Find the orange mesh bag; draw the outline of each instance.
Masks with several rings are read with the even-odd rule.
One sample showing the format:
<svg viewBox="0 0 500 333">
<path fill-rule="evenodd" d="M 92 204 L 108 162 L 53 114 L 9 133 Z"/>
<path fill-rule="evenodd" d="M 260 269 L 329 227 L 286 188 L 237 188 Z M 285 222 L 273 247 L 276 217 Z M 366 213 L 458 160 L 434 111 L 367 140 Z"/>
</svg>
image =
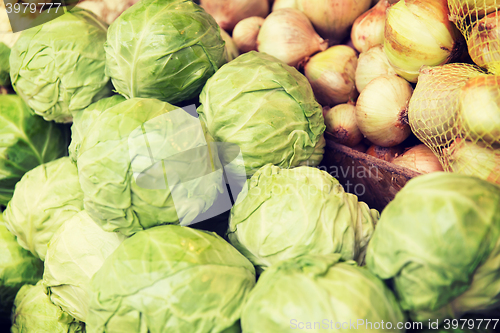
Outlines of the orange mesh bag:
<svg viewBox="0 0 500 333">
<path fill-rule="evenodd" d="M 442 66 L 432 67 L 423 67 L 420 72 L 419 79 L 409 104 L 408 111 L 409 122 L 413 132 L 424 143 L 438 156 L 443 167 L 447 171 L 476 176 L 500 184 L 500 76 L 490 75 L 477 66 L 466 64 L 447 64 Z"/>
</svg>

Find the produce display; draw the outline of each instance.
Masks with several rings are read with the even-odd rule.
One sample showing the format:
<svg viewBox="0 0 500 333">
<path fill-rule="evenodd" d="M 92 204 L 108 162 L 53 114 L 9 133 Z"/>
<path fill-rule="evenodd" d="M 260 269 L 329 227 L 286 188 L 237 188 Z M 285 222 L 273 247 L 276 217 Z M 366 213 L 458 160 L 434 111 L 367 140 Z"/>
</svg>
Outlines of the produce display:
<svg viewBox="0 0 500 333">
<path fill-rule="evenodd" d="M 0 1 L 0 332 L 23 333 L 272 333 L 314 332 L 491 333 L 500 331 L 500 0 L 67 0 L 57 16 L 52 1 Z"/>
</svg>

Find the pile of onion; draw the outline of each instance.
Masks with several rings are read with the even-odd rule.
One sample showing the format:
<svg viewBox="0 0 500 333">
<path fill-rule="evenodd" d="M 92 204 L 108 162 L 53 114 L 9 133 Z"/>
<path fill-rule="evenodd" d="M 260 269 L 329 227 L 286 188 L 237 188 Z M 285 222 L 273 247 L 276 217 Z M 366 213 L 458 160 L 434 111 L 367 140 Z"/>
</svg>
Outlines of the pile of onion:
<svg viewBox="0 0 500 333">
<path fill-rule="evenodd" d="M 221 28 L 227 31 L 232 31 L 236 24 L 243 19 L 254 16 L 266 17 L 269 12 L 269 0 L 200 0 L 200 3 L 206 12 L 212 15 Z"/>
<path fill-rule="evenodd" d="M 393 5 L 387 10 L 385 28 L 384 50 L 391 64 L 399 75 L 411 82 L 417 82 L 420 68 L 425 65 L 434 66 L 443 64 L 462 54 L 463 37 L 448 17 L 448 11 L 447 0 L 404 0 Z"/>
<path fill-rule="evenodd" d="M 419 144 L 405 152 L 404 154 L 393 159 L 391 163 L 422 173 L 429 173 L 433 172 L 444 171 L 440 162 L 438 158 L 433 151 L 423 144 Z"/>
<path fill-rule="evenodd" d="M 352 104 L 340 104 L 330 109 L 327 107 L 324 108 L 324 113 L 326 129 L 332 136 L 334 141 L 349 147 L 355 147 L 362 141 L 363 137 L 356 123 L 356 107 Z"/>
<path fill-rule="evenodd" d="M 358 95 L 355 85 L 355 73 L 357 65 L 357 54 L 355 50 L 346 45 L 337 45 L 329 48 L 325 51 L 319 53 L 308 59 L 303 62 L 305 76 L 306 76 L 311 84 L 315 95 L 319 103 L 324 106 L 332 106 L 354 100 Z"/>
<path fill-rule="evenodd" d="M 237 23 L 233 31 L 232 37 L 234 42 L 240 51 L 240 52 L 244 53 L 252 51 L 252 50 L 257 51 L 257 41 L 258 35 L 262 26 L 264 22 L 264 18 L 256 16 L 255 16 L 244 19 Z"/>
<path fill-rule="evenodd" d="M 366 152 L 366 154 L 370 155 L 379 159 L 384 160 L 388 162 L 392 162 L 396 157 L 402 154 L 404 150 L 402 146 L 400 145 L 395 146 L 391 147 L 383 147 L 375 145 L 371 145 Z"/>
<path fill-rule="evenodd" d="M 365 52 L 376 45 L 383 44 L 384 40 L 384 32 L 386 11 L 390 4 L 388 0 L 381 0 L 372 8 L 357 18 L 353 24 L 351 32 L 351 39 L 355 48 L 359 52 Z"/>
<path fill-rule="evenodd" d="M 359 55 L 358 62 L 355 74 L 355 82 L 358 92 L 362 92 L 366 85 L 373 80 L 373 79 L 382 75 L 397 75 L 395 71 L 389 63 L 387 57 L 384 52 L 382 45 L 377 45 L 365 52 L 363 52 Z"/>
<path fill-rule="evenodd" d="M 431 147 L 444 146 L 454 139 L 458 133 L 456 121 L 459 108 L 459 98 L 461 89 L 467 82 L 471 78 L 481 75 L 486 75 L 478 67 L 466 64 L 446 64 L 446 65 L 434 67 L 425 67 L 421 70 L 418 82 L 409 104 L 408 117 L 411 128 L 416 137 Z"/>
<path fill-rule="evenodd" d="M 356 106 L 356 116 L 358 127 L 367 139 L 378 146 L 389 147 L 397 145 L 401 143 L 411 134 L 411 130 L 408 124 L 408 104 L 413 90 L 410 84 L 405 80 L 398 76 L 392 75 L 383 75 L 372 80 L 364 89 L 360 94 Z"/>
<path fill-rule="evenodd" d="M 260 29 L 257 40 L 257 48 L 259 52 L 264 52 L 273 56 L 291 66 L 296 66 L 307 57 L 319 52 L 327 49 L 328 43 L 317 34 L 307 17 L 301 11 L 291 8 L 285 8 L 272 12 L 265 20 Z"/>
<path fill-rule="evenodd" d="M 454 22 L 460 23 L 468 21 L 469 22 L 473 22 L 481 18 L 486 14 L 496 11 L 499 5 L 498 0 L 448 0 L 448 4 L 450 13 L 450 16 Z"/>
</svg>

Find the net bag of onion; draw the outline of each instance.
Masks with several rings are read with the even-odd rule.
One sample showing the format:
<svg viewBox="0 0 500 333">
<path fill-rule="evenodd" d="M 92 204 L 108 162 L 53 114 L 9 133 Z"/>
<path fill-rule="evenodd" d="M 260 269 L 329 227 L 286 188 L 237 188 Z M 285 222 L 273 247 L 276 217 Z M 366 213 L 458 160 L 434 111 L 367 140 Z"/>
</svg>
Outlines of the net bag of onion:
<svg viewBox="0 0 500 333">
<path fill-rule="evenodd" d="M 500 184 L 500 76 L 490 74 L 478 67 L 473 65 L 456 63 L 433 67 L 423 67 L 420 72 L 418 82 L 410 101 L 408 111 L 409 123 L 415 135 L 437 155 L 445 171 L 475 176 L 495 183 Z"/>
<path fill-rule="evenodd" d="M 494 74 L 500 75 L 500 0 L 448 0 L 448 4 L 450 15 L 449 17 L 465 37 L 469 53 L 474 63 Z"/>
</svg>

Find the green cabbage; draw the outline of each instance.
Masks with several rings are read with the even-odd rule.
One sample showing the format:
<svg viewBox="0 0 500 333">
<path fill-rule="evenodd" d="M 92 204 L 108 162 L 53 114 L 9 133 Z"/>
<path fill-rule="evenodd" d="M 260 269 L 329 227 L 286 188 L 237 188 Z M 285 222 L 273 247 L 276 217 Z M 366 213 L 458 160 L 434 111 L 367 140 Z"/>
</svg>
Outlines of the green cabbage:
<svg viewBox="0 0 500 333">
<path fill-rule="evenodd" d="M 43 263 L 34 257 L 17 243 L 15 236 L 11 234 L 5 226 L 0 213 L 0 317 L 2 313 L 10 313 L 13 301 L 19 289 L 25 284 L 35 284 L 42 278 L 43 268 Z"/>
<path fill-rule="evenodd" d="M 426 322 L 430 319 L 460 318 L 462 314 L 470 311 L 479 312 L 500 306 L 500 187 L 478 178 L 451 173 L 438 172 L 411 179 L 383 212 L 367 250 L 366 262 L 369 269 L 382 279 L 389 279 L 393 282 L 396 294 L 403 309 L 409 311 L 412 320 Z"/>
<path fill-rule="evenodd" d="M 51 302 L 45 292 L 45 289 L 40 282 L 35 285 L 24 285 L 18 293 L 15 299 L 13 311 L 13 324 L 10 333 L 85 333 L 85 328 L 84 324 L 78 322 L 73 318 Z"/>
<path fill-rule="evenodd" d="M 83 194 L 78 180 L 77 169 L 68 157 L 63 157 L 54 161 L 41 165 L 26 173 L 16 187 L 13 197 L 4 213 L 4 218 L 8 229 L 16 236 L 19 243 L 22 247 L 30 251 L 36 257 L 44 260 L 47 250 L 47 245 L 60 226 L 83 209 Z"/>
<path fill-rule="evenodd" d="M 228 235 L 230 242 L 255 265 L 261 270 L 279 261 L 298 257 L 307 254 L 323 254 L 340 253 L 343 260 L 356 260 L 362 264 L 366 249 L 379 215 L 377 211 L 369 208 L 364 202 L 358 202 L 357 196 L 345 192 L 337 180 L 324 171 L 310 167 L 300 167 L 292 169 L 283 169 L 267 164 L 254 174 L 247 184 L 247 191 L 242 192 L 231 211 Z"/>
<path fill-rule="evenodd" d="M 75 162 L 82 142 L 87 133 L 91 132 L 95 121 L 102 112 L 126 100 L 122 95 L 115 95 L 114 96 L 102 99 L 91 105 L 83 112 L 79 112 L 74 115 L 73 124 L 71 128 L 72 138 L 69 148 L 69 157 Z"/>
<path fill-rule="evenodd" d="M 307 164 L 313 166 L 319 164 L 323 157 L 325 142 L 323 135 L 325 128 L 321 107 L 316 101 L 310 85 L 306 78 L 294 68 L 287 65 L 267 54 L 251 51 L 240 56 L 224 66 L 207 82 L 200 96 L 201 106 L 197 109 L 200 117 L 215 141 L 233 143 L 241 149 L 243 160 L 239 163 L 245 166 L 247 175 L 251 175 L 264 165 L 269 163 L 283 167 L 290 167 Z"/>
<path fill-rule="evenodd" d="M 0 42 L 0 86 L 7 86 L 10 82 L 10 71 L 9 58 L 10 56 L 11 50 L 7 45 L 2 42 Z"/>
<path fill-rule="evenodd" d="M 197 97 L 206 81 L 225 63 L 224 42 L 220 34 L 220 29 L 214 19 L 196 4 L 189 0 L 142 0 L 127 10 L 110 25 L 106 47 L 106 72 L 111 78 L 114 86 L 119 93 L 127 97 L 156 98 L 172 104 Z"/>
<path fill-rule="evenodd" d="M 205 134 L 198 119 L 190 115 L 182 109 L 158 100 L 135 98 L 120 103 L 104 111 L 98 110 L 99 115 L 92 115 L 93 110 L 83 111 L 87 114 L 75 119 L 74 128 L 85 128 L 87 123 L 92 122 L 85 134 L 79 134 L 83 138 L 80 142 L 76 158 L 81 186 L 85 195 L 85 208 L 91 217 L 106 231 L 118 231 L 128 236 L 138 231 L 163 224 L 172 223 L 186 225 L 195 220 L 197 216 L 210 208 L 222 190 L 222 169 L 215 158 L 216 152 L 206 148 L 212 141 Z"/>
<path fill-rule="evenodd" d="M 54 235 L 49 243 L 44 264 L 43 285 L 49 289 L 50 300 L 78 320 L 85 323 L 90 300 L 90 280 L 102 265 L 104 261 L 119 245 L 125 237 L 117 233 L 112 233 L 104 231 L 90 218 L 86 212 L 82 211 L 74 216 L 62 225 Z"/>
<path fill-rule="evenodd" d="M 391 291 L 375 276 L 366 269 L 356 265 L 354 261 L 340 262 L 340 254 L 309 255 L 279 262 L 266 270 L 260 277 L 255 287 L 251 292 L 244 307 L 241 320 L 243 333 L 261 333 L 266 332 L 279 333 L 303 331 L 312 332 L 334 332 L 405 332 L 401 328 L 405 321 L 405 317 Z"/>
<path fill-rule="evenodd" d="M 10 58 L 11 76 L 12 85 L 16 91 L 36 113 L 48 120 L 53 120 L 57 122 L 70 122 L 72 118 L 72 112 L 83 110 L 92 103 L 110 93 L 109 78 L 105 74 L 105 55 L 104 44 L 106 40 L 107 25 L 97 19 L 95 15 L 82 9 L 74 8 L 69 12 L 49 22 L 23 31 L 19 39 L 12 49 Z"/>
<path fill-rule="evenodd" d="M 16 95 L 0 95 L 0 206 L 6 205 L 12 197 L 15 185 L 26 172 L 41 164 L 54 160 L 64 155 L 66 151 L 66 147 L 61 132 L 54 123 L 50 123 L 35 115 L 33 113 L 20 97 Z"/>
<path fill-rule="evenodd" d="M 107 258 L 102 267 L 91 280 L 91 298 L 90 309 L 87 319 L 87 333 L 108 332 L 133 333 L 140 332 L 199 333 L 238 332 L 237 324 L 245 298 L 255 283 L 255 271 L 250 262 L 220 237 L 215 234 L 175 225 L 157 227 L 142 231 L 123 241 L 116 251 Z"/>
</svg>

